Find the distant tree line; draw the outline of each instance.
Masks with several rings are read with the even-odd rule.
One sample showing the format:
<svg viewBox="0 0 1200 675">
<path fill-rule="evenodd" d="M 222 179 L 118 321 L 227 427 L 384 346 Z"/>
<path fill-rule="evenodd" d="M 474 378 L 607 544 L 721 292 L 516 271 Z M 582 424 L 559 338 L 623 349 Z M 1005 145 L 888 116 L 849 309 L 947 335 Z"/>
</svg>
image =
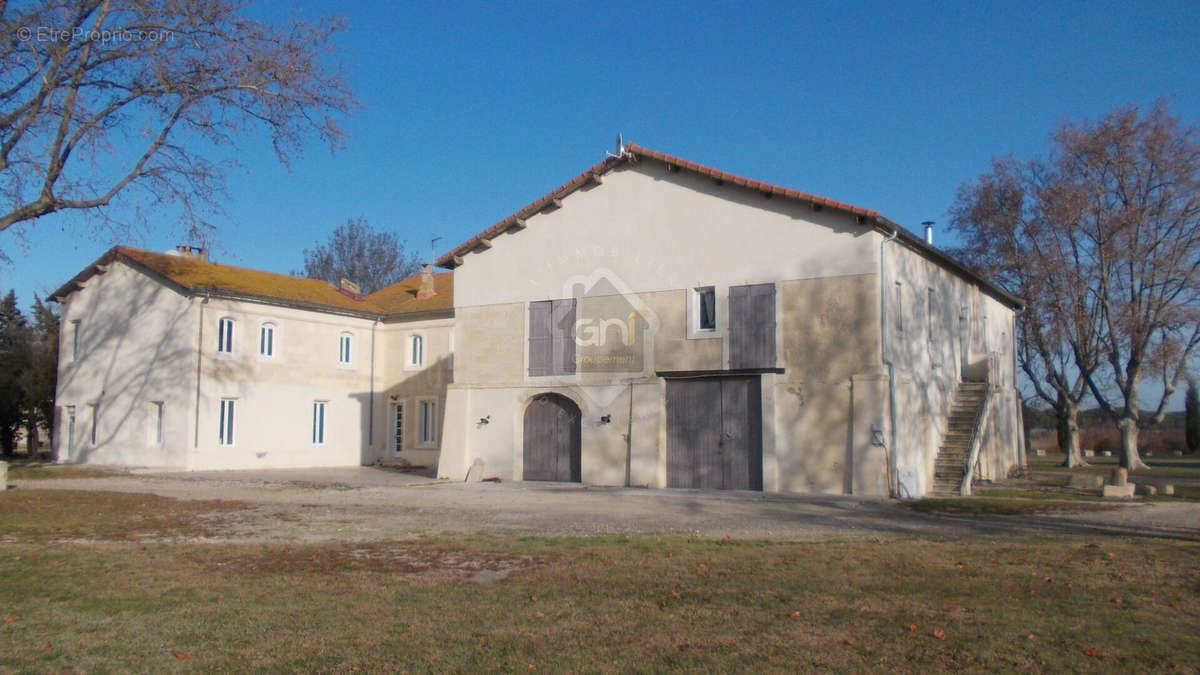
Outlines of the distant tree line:
<svg viewBox="0 0 1200 675">
<path fill-rule="evenodd" d="M 35 296 L 30 318 L 21 311 L 14 291 L 10 290 L 0 303 L 0 451 L 6 457 L 12 457 L 23 434 L 31 456 L 35 456 L 39 448 L 52 442 L 59 336 L 59 317 L 51 307 Z M 45 429 L 51 436 L 42 442 L 38 429 Z"/>
</svg>

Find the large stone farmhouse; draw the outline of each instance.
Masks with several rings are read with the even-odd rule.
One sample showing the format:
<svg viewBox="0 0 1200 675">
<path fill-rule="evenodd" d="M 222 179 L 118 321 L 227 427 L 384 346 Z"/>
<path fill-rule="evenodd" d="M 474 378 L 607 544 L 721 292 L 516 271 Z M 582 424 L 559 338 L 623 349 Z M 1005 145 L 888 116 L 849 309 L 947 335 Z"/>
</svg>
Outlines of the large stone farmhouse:
<svg viewBox="0 0 1200 675">
<path fill-rule="evenodd" d="M 468 240 L 435 261 L 451 273 L 425 273 L 364 297 L 348 287 L 211 263 L 187 248 L 174 256 L 116 247 L 55 293 L 64 308 L 57 445 L 59 459 L 181 469 L 353 465 L 389 461 L 434 466 L 442 478 L 574 481 L 588 484 L 912 496 L 968 490 L 972 479 L 1001 478 L 1024 459 L 1014 360 L 1014 314 L 1021 302 L 875 211 L 722 172 L 629 143 L 558 188 Z"/>
</svg>

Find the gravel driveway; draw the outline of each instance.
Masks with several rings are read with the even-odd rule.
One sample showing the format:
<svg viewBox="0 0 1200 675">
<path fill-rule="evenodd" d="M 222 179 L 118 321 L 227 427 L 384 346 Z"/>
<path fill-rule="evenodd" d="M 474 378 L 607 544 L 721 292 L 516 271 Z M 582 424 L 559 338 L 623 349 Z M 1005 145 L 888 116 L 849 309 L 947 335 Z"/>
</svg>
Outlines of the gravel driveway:
<svg viewBox="0 0 1200 675">
<path fill-rule="evenodd" d="M 247 506 L 221 516 L 225 541 L 370 541 L 445 533 L 507 532 L 564 535 L 685 533 L 713 537 L 802 539 L 836 537 L 876 537 L 905 534 L 949 538 L 1036 536 L 1109 537 L 1166 537 L 1200 542 L 1200 502 L 1122 504 L 1113 510 L 1019 516 L 923 515 L 893 501 L 852 497 L 596 487 L 557 483 L 454 483 L 370 467 L 330 469 L 137 474 L 92 478 L 9 481 L 19 489 L 97 490 L 156 494 L 170 498 L 238 500 Z"/>
</svg>

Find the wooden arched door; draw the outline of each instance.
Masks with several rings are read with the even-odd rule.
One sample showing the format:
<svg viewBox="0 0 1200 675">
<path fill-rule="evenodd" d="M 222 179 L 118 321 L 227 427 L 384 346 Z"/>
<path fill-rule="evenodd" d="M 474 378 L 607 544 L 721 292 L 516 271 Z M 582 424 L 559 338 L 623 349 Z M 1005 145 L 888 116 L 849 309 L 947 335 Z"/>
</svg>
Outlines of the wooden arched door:
<svg viewBox="0 0 1200 675">
<path fill-rule="evenodd" d="M 529 481 L 581 481 L 581 414 L 577 404 L 562 395 L 546 393 L 536 396 L 525 410 L 524 421 L 523 457 L 524 461 L 523 478 Z"/>
</svg>

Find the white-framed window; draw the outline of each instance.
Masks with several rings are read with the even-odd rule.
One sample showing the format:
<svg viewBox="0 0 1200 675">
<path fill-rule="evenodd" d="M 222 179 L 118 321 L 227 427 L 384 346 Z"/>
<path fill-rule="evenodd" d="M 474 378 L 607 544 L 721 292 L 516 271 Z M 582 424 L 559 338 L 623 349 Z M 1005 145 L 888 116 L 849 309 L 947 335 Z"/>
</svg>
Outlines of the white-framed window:
<svg viewBox="0 0 1200 675">
<path fill-rule="evenodd" d="M 424 359 L 424 340 L 423 335 L 417 334 L 409 336 L 406 363 L 408 367 L 419 367 L 423 365 Z"/>
<path fill-rule="evenodd" d="M 259 347 L 259 355 L 268 358 L 275 356 L 276 340 L 276 325 L 270 322 L 266 322 L 260 326 Z"/>
<path fill-rule="evenodd" d="M 148 412 L 149 417 L 148 432 L 148 439 L 151 445 L 161 445 L 163 441 L 163 421 L 164 401 L 150 401 Z"/>
<path fill-rule="evenodd" d="M 927 330 L 928 338 L 932 344 L 935 340 L 935 297 L 933 288 L 927 288 L 926 301 Z"/>
<path fill-rule="evenodd" d="M 903 283 L 898 281 L 895 284 L 894 321 L 895 331 L 897 335 L 902 335 L 904 330 L 903 311 Z"/>
<path fill-rule="evenodd" d="M 436 444 L 437 424 L 437 401 L 434 399 L 422 399 L 418 401 L 418 443 L 425 446 Z"/>
<path fill-rule="evenodd" d="M 229 354 L 233 353 L 234 320 L 227 317 L 222 317 L 218 323 L 217 348 L 217 353 Z"/>
<path fill-rule="evenodd" d="M 341 365 L 350 365 L 352 362 L 352 353 L 353 335 L 348 332 L 342 332 L 339 337 L 339 350 L 338 363 Z"/>
<path fill-rule="evenodd" d="M 98 434 L 98 428 L 100 419 L 99 414 L 99 403 L 93 403 L 89 406 L 91 409 L 91 417 L 90 442 L 93 446 L 97 444 Z"/>
<path fill-rule="evenodd" d="M 75 448 L 76 405 L 66 405 L 67 443 L 68 457 Z"/>
<path fill-rule="evenodd" d="M 686 334 L 689 339 L 711 339 L 724 337 L 725 330 L 724 325 L 728 320 L 722 315 L 727 306 L 727 290 L 711 285 L 687 287 L 685 312 L 686 322 Z"/>
<path fill-rule="evenodd" d="M 77 319 L 70 321 L 71 331 L 71 360 L 73 361 L 78 358 L 79 351 L 80 335 L 81 321 Z"/>
<path fill-rule="evenodd" d="M 404 402 L 397 402 L 392 405 L 393 412 L 392 416 L 391 439 L 394 454 L 400 454 L 404 447 Z"/>
<path fill-rule="evenodd" d="M 223 446 L 230 446 L 234 445 L 235 418 L 235 399 L 221 399 L 220 403 L 219 426 L 219 444 Z"/>
<path fill-rule="evenodd" d="M 709 332 L 716 331 L 717 324 L 716 303 L 716 291 L 713 286 L 695 288 L 693 296 L 695 304 L 695 330 L 699 332 Z"/>
<path fill-rule="evenodd" d="M 325 432 L 327 401 L 314 401 L 313 410 L 312 443 L 317 446 L 325 443 Z"/>
</svg>

